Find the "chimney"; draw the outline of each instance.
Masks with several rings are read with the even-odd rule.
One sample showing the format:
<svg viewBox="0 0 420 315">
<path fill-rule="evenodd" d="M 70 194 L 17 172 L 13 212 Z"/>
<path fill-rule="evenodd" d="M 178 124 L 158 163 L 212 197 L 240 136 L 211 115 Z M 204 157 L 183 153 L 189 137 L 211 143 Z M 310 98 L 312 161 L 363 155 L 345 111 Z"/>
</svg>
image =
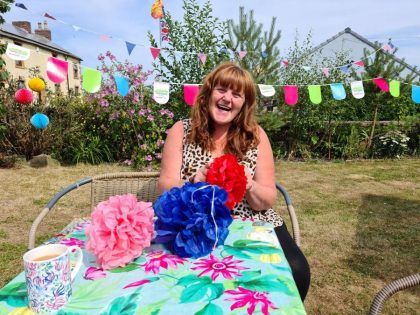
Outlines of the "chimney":
<svg viewBox="0 0 420 315">
<path fill-rule="evenodd" d="M 25 30 L 29 33 L 31 33 L 31 23 L 28 21 L 13 21 L 12 24 L 14 26 Z"/>
<path fill-rule="evenodd" d="M 51 30 L 48 29 L 48 26 L 47 21 L 44 21 L 44 23 L 38 22 L 38 29 L 35 29 L 35 34 L 36 34 L 45 38 L 51 41 Z"/>
</svg>

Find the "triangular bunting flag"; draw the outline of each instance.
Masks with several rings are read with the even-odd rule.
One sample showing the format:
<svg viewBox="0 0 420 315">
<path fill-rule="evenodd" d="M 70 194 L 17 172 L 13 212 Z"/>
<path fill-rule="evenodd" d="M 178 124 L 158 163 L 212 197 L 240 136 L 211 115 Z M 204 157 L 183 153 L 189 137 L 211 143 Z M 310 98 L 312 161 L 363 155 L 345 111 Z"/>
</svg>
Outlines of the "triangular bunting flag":
<svg viewBox="0 0 420 315">
<path fill-rule="evenodd" d="M 360 60 L 361 61 L 356 61 L 354 64 L 360 67 L 365 67 L 365 66 L 364 62 Z"/>
<path fill-rule="evenodd" d="M 391 80 L 389 84 L 390 92 L 390 94 L 394 97 L 399 97 L 400 95 L 400 82 L 396 80 Z"/>
<path fill-rule="evenodd" d="M 102 73 L 100 71 L 90 68 L 85 67 L 83 70 L 82 79 L 82 86 L 84 90 L 90 93 L 93 93 L 98 92 L 101 86 L 102 77 Z"/>
<path fill-rule="evenodd" d="M 127 50 L 129 55 L 131 55 L 132 52 L 136 45 L 132 43 L 126 41 L 125 43 L 126 43 Z"/>
<path fill-rule="evenodd" d="M 352 94 L 354 98 L 359 99 L 363 98 L 365 95 L 364 91 L 363 82 L 361 81 L 354 81 L 352 82 L 351 83 L 351 88 Z"/>
<path fill-rule="evenodd" d="M 327 79 L 330 75 L 329 70 L 328 68 L 323 68 L 322 71 L 326 78 L 327 76 Z"/>
<path fill-rule="evenodd" d="M 382 92 L 389 92 L 389 87 L 388 83 L 385 79 L 381 78 L 375 78 L 374 77 L 373 82 Z"/>
<path fill-rule="evenodd" d="M 238 53 L 240 61 L 241 60 L 246 56 L 247 52 L 248 51 L 239 51 Z"/>
<path fill-rule="evenodd" d="M 67 61 L 52 57 L 49 57 L 47 61 L 47 75 L 50 80 L 54 83 L 58 84 L 62 82 L 67 78 L 68 70 L 68 63 Z"/>
<path fill-rule="evenodd" d="M 333 96 L 335 100 L 342 100 L 346 98 L 346 93 L 344 87 L 345 86 L 341 83 L 335 83 L 330 85 Z"/>
<path fill-rule="evenodd" d="M 100 39 L 103 41 L 105 41 L 109 40 L 109 36 L 107 35 L 100 35 Z"/>
<path fill-rule="evenodd" d="M 184 99 L 186 103 L 190 106 L 193 106 L 195 102 L 197 96 L 199 92 L 199 85 L 195 84 L 185 84 L 184 87 Z"/>
<path fill-rule="evenodd" d="M 302 68 L 306 71 L 310 71 L 311 67 L 307 66 L 302 66 Z"/>
<path fill-rule="evenodd" d="M 55 20 L 56 20 L 56 18 L 47 13 L 46 14 L 45 12 L 44 17 L 49 18 Z"/>
<path fill-rule="evenodd" d="M 261 53 L 261 57 L 264 59 L 267 58 L 268 55 L 266 51 L 262 51 Z"/>
<path fill-rule="evenodd" d="M 342 66 L 339 68 L 341 72 L 346 73 L 350 72 L 349 71 L 349 69 L 347 65 L 343 65 L 345 66 Z"/>
<path fill-rule="evenodd" d="M 282 62 L 285 68 L 287 68 L 289 65 L 289 61 L 287 59 L 283 59 L 285 60 L 282 60 Z"/>
<path fill-rule="evenodd" d="M 199 60 L 203 63 L 201 64 L 205 64 L 205 63 L 207 59 L 207 55 L 204 53 L 198 53 L 198 56 Z"/>
<path fill-rule="evenodd" d="M 416 104 L 420 104 L 420 86 L 414 85 L 412 85 L 412 99 Z"/>
<path fill-rule="evenodd" d="M 16 6 L 23 9 L 28 10 L 26 7 L 23 3 L 15 3 L 15 7 Z"/>
<path fill-rule="evenodd" d="M 312 85 L 308 86 L 308 89 L 311 102 L 315 104 L 320 104 L 322 100 L 321 90 L 321 86 L 319 85 Z"/>
<path fill-rule="evenodd" d="M 154 60 L 158 57 L 160 52 L 160 48 L 152 47 L 150 47 L 150 49 L 152 56 Z"/>
<path fill-rule="evenodd" d="M 75 31 L 78 31 L 82 28 L 76 25 L 72 25 L 72 26 Z"/>
<path fill-rule="evenodd" d="M 117 90 L 121 96 L 125 97 L 128 94 L 129 90 L 129 82 L 127 78 L 125 77 L 118 76 L 114 76 L 114 79 L 116 84 Z"/>
<path fill-rule="evenodd" d="M 298 86 L 294 85 L 287 85 L 283 87 L 284 91 L 285 103 L 290 106 L 293 106 L 297 104 L 298 100 Z"/>
</svg>

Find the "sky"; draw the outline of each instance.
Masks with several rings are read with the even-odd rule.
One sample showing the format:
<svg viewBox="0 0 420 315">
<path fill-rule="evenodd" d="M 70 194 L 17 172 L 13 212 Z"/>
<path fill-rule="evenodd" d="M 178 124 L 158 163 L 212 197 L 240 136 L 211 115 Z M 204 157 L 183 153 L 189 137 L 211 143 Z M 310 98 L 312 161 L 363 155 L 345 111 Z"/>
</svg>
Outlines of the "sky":
<svg viewBox="0 0 420 315">
<path fill-rule="evenodd" d="M 267 30 L 274 15 L 277 19 L 277 28 L 283 33 L 279 45 L 280 51 L 286 52 L 293 42 L 297 32 L 303 40 L 309 32 L 312 32 L 313 44 L 318 45 L 348 27 L 366 39 L 386 42 L 388 38 L 392 38 L 392 42 L 398 49 L 397 56 L 405 59 L 408 64 L 420 67 L 420 0 L 354 0 L 350 1 L 336 0 L 210 0 L 214 15 L 221 20 L 232 19 L 237 22 L 239 18 L 239 7 L 244 6 L 246 11 L 253 10 L 255 19 Z M 147 31 L 151 31 L 156 37 L 158 33 L 158 21 L 151 18 L 150 9 L 155 0 L 16 0 L 28 7 L 27 11 L 14 6 L 4 17 L 7 23 L 18 20 L 31 21 L 33 31 L 39 22 L 47 21 L 52 32 L 52 38 L 55 43 L 83 59 L 82 65 L 94 68 L 99 64 L 96 56 L 109 50 L 120 60 L 127 59 L 136 64 L 143 64 L 145 69 L 151 69 L 152 58 L 149 49 Z M 178 21 L 183 18 L 182 0 L 164 0 L 165 10 L 170 12 Z M 129 56 L 124 41 L 138 44 Z M 122 40 L 111 39 L 104 41 L 99 38 L 101 34 L 110 35 Z M 43 17 L 45 12 L 66 23 L 62 23 Z M 197 0 L 201 6 L 206 0 Z M 72 25 L 80 27 L 76 32 Z M 86 32 L 84 29 L 95 33 Z"/>
</svg>

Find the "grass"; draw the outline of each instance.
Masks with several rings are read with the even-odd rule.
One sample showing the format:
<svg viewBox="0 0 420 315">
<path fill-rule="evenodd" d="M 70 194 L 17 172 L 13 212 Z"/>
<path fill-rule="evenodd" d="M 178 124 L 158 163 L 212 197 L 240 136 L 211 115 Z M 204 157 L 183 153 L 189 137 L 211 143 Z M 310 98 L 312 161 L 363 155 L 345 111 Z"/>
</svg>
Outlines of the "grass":
<svg viewBox="0 0 420 315">
<path fill-rule="evenodd" d="M 277 162 L 276 175 L 278 181 L 287 188 L 297 211 L 302 234 L 302 248 L 310 263 L 312 275 L 311 286 L 305 305 L 308 314 L 366 314 L 374 295 L 386 284 L 395 279 L 419 271 L 420 243 L 420 159 L 415 159 L 401 160 L 361 161 L 329 163 L 305 163 Z M 53 195 L 66 186 L 84 177 L 107 172 L 132 171 L 127 167 L 108 165 L 95 166 L 79 165 L 72 167 L 51 166 L 44 169 L 33 169 L 23 164 L 15 169 L 0 170 L 0 218 L 0 288 L 22 270 L 21 256 L 26 250 L 29 229 L 32 222 Z M 62 228 L 73 219 L 89 213 L 89 187 L 80 187 L 78 191 L 65 196 L 43 222 L 37 235 L 38 244 Z M 395 294 L 386 304 L 383 314 L 416 314 L 420 303 L 419 287 Z M 279 203 L 278 208 L 286 218 L 285 207 Z"/>
</svg>

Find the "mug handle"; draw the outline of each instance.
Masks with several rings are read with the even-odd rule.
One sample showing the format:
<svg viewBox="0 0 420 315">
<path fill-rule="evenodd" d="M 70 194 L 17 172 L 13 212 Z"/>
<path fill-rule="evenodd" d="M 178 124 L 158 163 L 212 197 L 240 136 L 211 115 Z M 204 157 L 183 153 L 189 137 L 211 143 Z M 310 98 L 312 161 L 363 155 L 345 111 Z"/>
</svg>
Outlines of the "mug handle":
<svg viewBox="0 0 420 315">
<path fill-rule="evenodd" d="M 76 263 L 71 272 L 71 281 L 73 282 L 77 273 L 82 265 L 83 255 L 83 253 L 80 247 L 76 246 L 72 245 L 74 246 L 69 246 L 68 249 L 69 255 L 74 249 L 77 253 L 76 254 Z"/>
</svg>

